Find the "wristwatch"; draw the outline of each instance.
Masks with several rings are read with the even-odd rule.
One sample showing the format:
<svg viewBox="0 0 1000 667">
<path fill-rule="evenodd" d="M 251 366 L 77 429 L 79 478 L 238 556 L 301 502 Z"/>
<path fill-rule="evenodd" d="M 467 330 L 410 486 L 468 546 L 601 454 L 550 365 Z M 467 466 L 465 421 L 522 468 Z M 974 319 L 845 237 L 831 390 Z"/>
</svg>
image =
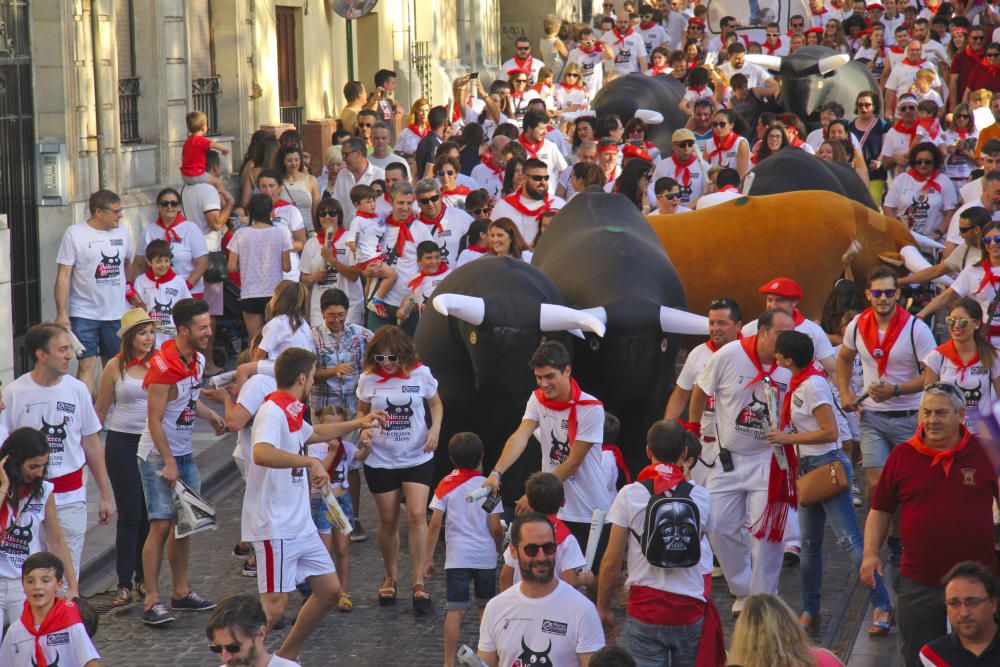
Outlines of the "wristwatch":
<svg viewBox="0 0 1000 667">
<path fill-rule="evenodd" d="M 900 396 L 900 385 L 896 384 L 893 389 L 893 397 L 897 397 Z"/>
<path fill-rule="evenodd" d="M 501 478 L 502 474 L 501 472 L 495 469 L 489 474 L 489 477 L 496 477 L 498 481 L 499 482 Z"/>
</svg>

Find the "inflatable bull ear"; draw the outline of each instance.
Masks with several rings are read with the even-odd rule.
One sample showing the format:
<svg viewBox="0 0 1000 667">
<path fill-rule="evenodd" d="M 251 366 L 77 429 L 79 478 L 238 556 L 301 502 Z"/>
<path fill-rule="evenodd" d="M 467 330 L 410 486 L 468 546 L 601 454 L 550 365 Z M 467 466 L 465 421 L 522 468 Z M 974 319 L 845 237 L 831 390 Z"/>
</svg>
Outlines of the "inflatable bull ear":
<svg viewBox="0 0 1000 667">
<path fill-rule="evenodd" d="M 708 317 L 665 306 L 660 306 L 660 323 L 663 333 L 673 333 L 689 335 L 707 335 L 709 332 Z"/>
<path fill-rule="evenodd" d="M 782 58 L 779 56 L 760 54 L 749 54 L 749 53 L 744 56 L 745 62 L 757 65 L 776 73 L 780 72 L 782 62 Z"/>
<path fill-rule="evenodd" d="M 588 330 L 603 338 L 606 329 L 603 322 L 589 313 L 559 305 L 547 303 L 539 303 L 539 330 L 544 332 Z M 432 301 L 435 310 L 443 315 L 453 317 L 477 326 L 485 320 L 485 301 L 479 297 L 450 293 L 436 295 Z"/>
<path fill-rule="evenodd" d="M 664 117 L 661 113 L 653 110 L 640 108 L 636 110 L 635 117 L 641 120 L 648 125 L 654 125 L 663 123 Z"/>
<path fill-rule="evenodd" d="M 782 57 L 762 54 L 748 54 L 744 56 L 746 62 L 760 66 L 776 73 L 780 73 L 782 65 Z M 851 61 L 850 56 L 843 54 L 837 54 L 821 58 L 817 62 L 818 72 L 824 76 L 841 67 Z"/>
</svg>

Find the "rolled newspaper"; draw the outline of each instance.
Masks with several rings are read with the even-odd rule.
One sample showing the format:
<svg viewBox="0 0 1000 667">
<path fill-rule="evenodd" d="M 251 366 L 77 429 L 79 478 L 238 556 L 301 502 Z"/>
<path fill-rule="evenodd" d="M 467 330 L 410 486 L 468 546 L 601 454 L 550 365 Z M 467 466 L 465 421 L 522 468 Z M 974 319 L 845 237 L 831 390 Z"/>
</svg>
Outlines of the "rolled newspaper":
<svg viewBox="0 0 1000 667">
<path fill-rule="evenodd" d="M 764 392 L 764 396 L 767 409 L 767 425 L 770 430 L 778 430 L 780 423 L 780 412 L 779 389 L 766 375 L 763 379 Z M 772 445 L 772 450 L 776 460 L 781 470 L 788 471 L 788 461 L 782 445 Z"/>
<path fill-rule="evenodd" d="M 598 508 L 593 511 L 592 518 L 587 543 L 585 557 L 588 569 L 593 571 L 593 565 L 604 524 L 605 523 L 606 513 Z"/>
<path fill-rule="evenodd" d="M 466 645 L 462 645 L 457 652 L 457 662 L 464 667 L 488 667 L 486 663 L 481 659 L 473 649 Z"/>
<path fill-rule="evenodd" d="M 77 358 L 82 358 L 86 351 L 85 347 L 75 334 L 70 330 L 66 330 L 71 339 L 71 345 Z"/>
<path fill-rule="evenodd" d="M 220 389 L 233 383 L 236 378 L 236 371 L 229 371 L 213 376 L 208 379 L 208 384 L 215 389 Z"/>
<path fill-rule="evenodd" d="M 470 503 L 474 502 L 491 494 L 492 490 L 488 487 L 482 487 L 470 493 L 466 498 L 466 501 Z"/>
<path fill-rule="evenodd" d="M 337 499 L 327 487 L 323 494 L 323 498 L 327 507 L 326 516 L 333 526 L 345 535 L 349 535 L 352 531 L 352 527 L 351 523 L 341 507 Z"/>
</svg>

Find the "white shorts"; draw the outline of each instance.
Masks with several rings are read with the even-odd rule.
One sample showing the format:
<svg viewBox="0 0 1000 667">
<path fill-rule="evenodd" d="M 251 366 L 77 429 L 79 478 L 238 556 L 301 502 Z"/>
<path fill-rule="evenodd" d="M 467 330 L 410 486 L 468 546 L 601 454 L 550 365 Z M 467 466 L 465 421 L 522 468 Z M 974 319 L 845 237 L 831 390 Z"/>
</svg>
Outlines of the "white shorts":
<svg viewBox="0 0 1000 667">
<path fill-rule="evenodd" d="M 296 584 L 304 581 L 310 577 L 335 573 L 335 568 L 330 555 L 317 533 L 313 533 L 306 537 L 291 539 L 255 541 L 251 542 L 256 555 L 258 588 L 260 593 L 287 593 L 295 590 Z"/>
</svg>

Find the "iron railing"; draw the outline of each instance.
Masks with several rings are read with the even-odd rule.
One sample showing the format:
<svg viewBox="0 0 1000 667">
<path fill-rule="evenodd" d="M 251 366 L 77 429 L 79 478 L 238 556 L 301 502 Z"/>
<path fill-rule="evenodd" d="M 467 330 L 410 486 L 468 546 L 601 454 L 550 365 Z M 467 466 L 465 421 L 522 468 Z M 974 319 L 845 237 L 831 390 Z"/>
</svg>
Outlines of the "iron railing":
<svg viewBox="0 0 1000 667">
<path fill-rule="evenodd" d="M 207 125 L 207 134 L 211 136 L 220 135 L 218 120 L 218 99 L 221 92 L 220 77 L 216 76 L 202 78 L 196 78 L 192 80 L 192 96 L 194 109 L 205 114 L 208 120 Z"/>
<path fill-rule="evenodd" d="M 294 106 L 290 107 L 280 107 L 280 119 L 282 123 L 294 125 L 296 129 L 301 130 L 303 121 L 304 110 L 304 106 Z"/>
<path fill-rule="evenodd" d="M 432 54 L 431 42 L 427 41 L 415 41 L 411 43 L 411 62 L 420 80 L 421 97 L 429 100 L 432 96 L 432 79 L 431 75 L 432 67 Z"/>
<path fill-rule="evenodd" d="M 139 143 L 141 139 L 139 132 L 139 120 L 138 99 L 141 93 L 140 78 L 136 77 L 119 78 L 118 85 L 119 104 L 120 142 L 124 144 Z"/>
</svg>

